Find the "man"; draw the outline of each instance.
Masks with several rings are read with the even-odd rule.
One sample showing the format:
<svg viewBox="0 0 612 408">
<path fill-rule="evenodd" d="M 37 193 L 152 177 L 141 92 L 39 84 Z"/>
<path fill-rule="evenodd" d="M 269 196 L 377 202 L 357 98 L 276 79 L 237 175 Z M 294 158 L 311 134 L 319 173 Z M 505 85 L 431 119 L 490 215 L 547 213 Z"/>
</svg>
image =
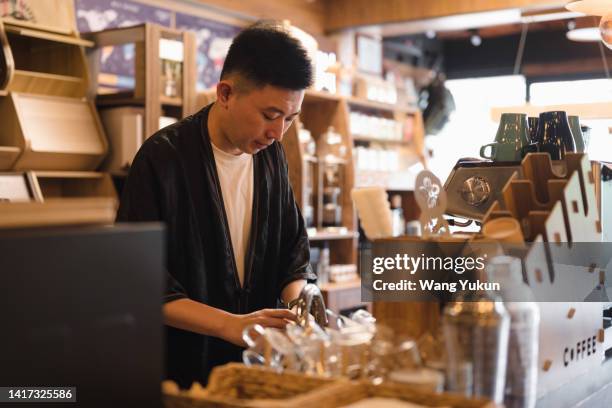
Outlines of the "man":
<svg viewBox="0 0 612 408">
<path fill-rule="evenodd" d="M 117 221 L 164 221 L 167 233 L 167 287 L 163 311 L 167 329 L 166 336 L 167 350 L 166 361 L 167 377 L 188 388 L 195 379 L 205 384 L 209 372 L 214 366 L 234 360 L 241 360 L 242 330 L 252 323 L 281 328 L 296 316 L 287 309 L 275 309 L 279 297 L 286 304 L 297 297 L 307 281 L 317 279 L 309 264 L 309 246 L 303 219 L 297 206 L 288 179 L 286 158 L 279 142 L 300 111 L 304 90 L 312 83 L 312 68 L 305 51 L 296 40 L 280 29 L 264 25 L 255 25 L 240 32 L 230 47 L 216 92 L 217 100 L 197 113 L 157 132 L 144 143 L 134 160 L 124 187 Z"/>
</svg>

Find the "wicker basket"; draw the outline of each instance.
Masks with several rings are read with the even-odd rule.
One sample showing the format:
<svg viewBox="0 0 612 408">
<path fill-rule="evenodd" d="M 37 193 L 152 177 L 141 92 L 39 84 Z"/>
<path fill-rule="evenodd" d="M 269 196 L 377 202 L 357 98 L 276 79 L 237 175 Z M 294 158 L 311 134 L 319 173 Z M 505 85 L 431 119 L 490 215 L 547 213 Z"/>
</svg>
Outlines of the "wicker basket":
<svg viewBox="0 0 612 408">
<path fill-rule="evenodd" d="M 164 393 L 165 408 L 188 408 L 211 407 L 235 408 L 239 407 L 260 408 L 302 408 L 315 405 L 319 408 L 334 406 L 332 405 L 318 405 L 315 401 L 320 401 L 322 396 L 327 394 L 326 390 L 347 381 L 315 376 L 309 376 L 299 373 L 287 372 L 279 373 L 263 367 L 248 367 L 243 364 L 232 363 L 213 369 L 206 389 L 202 390 L 195 386 L 190 392 L 172 394 Z"/>
<path fill-rule="evenodd" d="M 470 399 L 460 395 L 445 393 L 441 394 L 429 393 L 404 385 L 392 383 L 373 385 L 369 383 L 319 377 L 290 372 L 278 373 L 262 367 L 247 367 L 241 364 L 231 363 L 214 369 L 210 377 L 208 387 L 204 389 L 193 388 L 187 393 L 164 393 L 165 408 L 201 408 L 205 407 L 224 408 L 328 408 L 339 407 L 373 397 L 393 398 L 430 407 L 477 408 L 492 408 L 497 406 L 486 399 Z"/>
</svg>

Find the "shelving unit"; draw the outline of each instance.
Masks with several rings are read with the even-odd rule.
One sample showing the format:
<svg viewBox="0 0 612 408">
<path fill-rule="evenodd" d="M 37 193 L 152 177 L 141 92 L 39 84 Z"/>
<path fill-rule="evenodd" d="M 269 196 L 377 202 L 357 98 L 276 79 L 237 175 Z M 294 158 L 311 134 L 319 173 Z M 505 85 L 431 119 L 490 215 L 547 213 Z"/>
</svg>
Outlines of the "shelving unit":
<svg viewBox="0 0 612 408">
<path fill-rule="evenodd" d="M 338 232 L 318 231 L 313 234 L 309 234 L 310 241 L 319 241 L 340 240 L 346 239 L 350 240 L 353 239 L 358 238 L 358 233 L 354 231 L 347 230 L 346 232 Z"/>
<path fill-rule="evenodd" d="M 133 90 L 101 95 L 96 95 L 96 103 L 100 109 L 124 106 L 136 106 L 144 108 L 143 138 L 147 138 L 160 128 L 160 116 L 174 117 L 178 120 L 196 111 L 196 46 L 195 35 L 190 32 L 183 32 L 154 24 L 147 23 L 131 27 L 119 28 L 90 33 L 85 36 L 96 45 L 88 55 L 90 63 L 91 75 L 93 79 L 89 92 L 92 96 L 97 94 L 97 78 L 99 70 L 100 54 L 102 47 L 134 43 L 136 48 L 135 55 L 135 86 Z M 180 82 L 176 87 L 176 95 L 166 95 L 163 91 L 163 78 L 161 64 L 160 50 L 163 39 L 181 43 L 180 62 Z"/>
<path fill-rule="evenodd" d="M 310 166 L 314 165 L 314 178 L 312 182 L 313 192 L 314 222 L 315 233 L 310 235 L 310 240 L 314 246 L 325 244 L 329 245 L 330 251 L 330 262 L 342 264 L 357 264 L 357 223 L 350 192 L 354 185 L 354 170 L 350 136 L 348 132 L 348 106 L 344 98 L 324 92 L 306 91 L 299 120 L 304 127 L 309 130 L 318 146 L 322 145 L 319 141 L 330 125 L 342 136 L 342 143 L 346 148 L 346 156 L 339 165 L 341 167 L 342 177 L 338 202 L 341 207 L 341 223 L 337 226 L 345 230 L 339 233 L 337 229 L 327 230 L 323 227 L 323 163 L 321 157 L 313 158 L 304 152 L 299 140 L 298 125 L 294 124 L 287 132 L 282 142 L 287 155 L 290 179 L 297 202 L 303 210 L 306 204 L 306 174 Z"/>
<path fill-rule="evenodd" d="M 312 246 L 327 246 L 330 251 L 330 264 L 357 264 L 357 243 L 359 236 L 357 229 L 357 221 L 350 193 L 357 184 L 359 174 L 356 161 L 356 145 L 365 145 L 398 150 L 403 171 L 412 165 L 423 161 L 424 133 L 421 114 L 416 108 L 403 107 L 351 97 L 344 97 L 318 91 L 309 91 L 305 93 L 299 124 L 295 124 L 289 129 L 282 142 L 287 153 L 290 180 L 298 203 L 302 209 L 306 206 L 306 173 L 314 160 L 317 167 L 316 176 L 313 182 L 315 214 L 315 229 L 309 229 L 309 236 Z M 340 231 L 327 231 L 323 229 L 321 220 L 322 192 L 320 155 L 315 160 L 306 154 L 299 140 L 299 125 L 308 129 L 318 146 L 324 133 L 330 125 L 342 136 L 342 142 L 347 152 L 345 159 L 345 174 L 340 202 L 342 206 L 342 219 Z M 394 140 L 354 134 L 350 126 L 350 113 L 354 110 L 400 122 L 411 116 L 413 129 L 411 140 Z M 321 289 L 329 307 L 337 312 L 358 307 L 369 307 L 360 301 L 360 280 L 349 282 L 322 284 Z M 414 219 L 419 216 L 413 193 L 413 181 L 409 180 L 402 183 L 390 182 L 386 185 L 389 194 L 401 194 L 402 204 L 406 220 Z M 380 186 L 384 176 L 391 176 L 391 172 L 371 172 L 373 185 Z"/>
<path fill-rule="evenodd" d="M 321 163 L 317 163 L 316 177 L 313 182 L 314 222 L 317 232 L 309 236 L 312 243 L 328 242 L 333 263 L 357 263 L 357 223 L 350 194 L 352 188 L 366 185 L 357 183 L 371 176 L 372 184 L 379 186 L 389 177 L 401 178 L 408 167 L 422 161 L 423 141 L 424 134 L 421 114 L 416 108 L 400 107 L 385 103 L 364 100 L 354 97 L 344 97 L 323 92 L 308 90 L 305 95 L 300 116 L 300 124 L 310 131 L 318 146 L 322 135 L 330 125 L 342 135 L 343 143 L 347 148 L 345 179 L 341 201 L 342 207 L 342 227 L 346 228 L 347 234 L 328 233 L 322 229 L 321 214 L 322 201 L 321 184 Z M 411 140 L 394 140 L 358 135 L 351 130 L 349 118 L 352 110 L 401 122 L 410 116 L 412 118 L 413 130 Z M 306 174 L 311 159 L 304 151 L 299 141 L 298 124 L 287 131 L 283 142 L 289 164 L 289 175 L 297 201 L 302 209 L 306 206 Z M 398 152 L 401 167 L 400 172 L 360 172 L 356 165 L 356 144 L 387 148 Z M 402 182 L 389 182 L 386 186 L 390 194 L 401 194 L 406 220 L 418 217 L 412 192 L 413 186 L 409 179 Z"/>
<path fill-rule="evenodd" d="M 72 28 L 74 21 L 67 19 L 51 22 L 46 26 L 5 18 L 0 20 L 0 115 L 3 120 L 3 129 L 0 133 L 0 170 L 69 170 L 73 171 L 94 170 L 100 164 L 108 149 L 103 129 L 98 118 L 96 109 L 85 96 L 89 81 L 84 48 L 92 46 L 92 42 L 81 39 Z M 45 4 L 36 4 L 36 10 L 42 16 L 52 1 Z M 70 11 L 72 6 L 62 0 L 58 5 Z"/>
</svg>

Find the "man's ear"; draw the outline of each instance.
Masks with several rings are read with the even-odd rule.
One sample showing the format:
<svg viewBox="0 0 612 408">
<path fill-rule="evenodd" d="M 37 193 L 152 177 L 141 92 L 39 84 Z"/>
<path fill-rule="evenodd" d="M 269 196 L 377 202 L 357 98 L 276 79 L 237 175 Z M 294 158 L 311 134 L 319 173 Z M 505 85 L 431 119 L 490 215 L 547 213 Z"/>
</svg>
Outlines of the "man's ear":
<svg viewBox="0 0 612 408">
<path fill-rule="evenodd" d="M 229 98 L 234 90 L 232 84 L 227 81 L 220 81 L 217 85 L 216 91 L 217 101 L 221 107 L 228 109 Z"/>
</svg>

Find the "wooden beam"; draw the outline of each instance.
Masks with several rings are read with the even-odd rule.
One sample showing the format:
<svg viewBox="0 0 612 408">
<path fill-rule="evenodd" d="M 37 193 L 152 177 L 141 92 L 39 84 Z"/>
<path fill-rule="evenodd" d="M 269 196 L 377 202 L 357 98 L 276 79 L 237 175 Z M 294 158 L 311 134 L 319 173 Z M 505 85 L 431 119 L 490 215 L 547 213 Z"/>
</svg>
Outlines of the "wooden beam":
<svg viewBox="0 0 612 408">
<path fill-rule="evenodd" d="M 440 0 L 422 1 L 390 0 L 333 0 L 328 2 L 328 10 L 325 22 L 325 30 L 334 31 L 359 26 L 403 22 L 462 14 L 501 10 L 527 7 L 531 8 L 538 7 L 563 7 L 565 2 L 557 0 L 460 0 L 444 1 Z"/>
<path fill-rule="evenodd" d="M 529 77 L 535 77 L 558 76 L 575 74 L 598 73 L 603 73 L 604 69 L 603 60 L 600 58 L 586 58 L 578 60 L 574 59 L 569 59 L 566 61 L 560 61 L 548 63 L 528 63 L 523 66 L 520 73 Z M 607 57 L 608 66 L 612 66 L 612 58 Z"/>
<path fill-rule="evenodd" d="M 286 0 L 280 1 L 258 0 L 197 0 L 201 3 L 214 8 L 237 14 L 254 19 L 269 19 L 282 20 L 287 19 L 294 25 L 314 35 L 320 35 L 324 33 L 325 8 L 325 4 L 324 0 L 307 1 L 303 0 Z"/>
</svg>

